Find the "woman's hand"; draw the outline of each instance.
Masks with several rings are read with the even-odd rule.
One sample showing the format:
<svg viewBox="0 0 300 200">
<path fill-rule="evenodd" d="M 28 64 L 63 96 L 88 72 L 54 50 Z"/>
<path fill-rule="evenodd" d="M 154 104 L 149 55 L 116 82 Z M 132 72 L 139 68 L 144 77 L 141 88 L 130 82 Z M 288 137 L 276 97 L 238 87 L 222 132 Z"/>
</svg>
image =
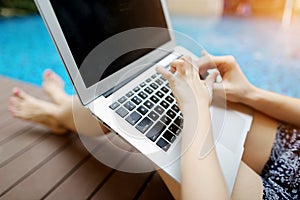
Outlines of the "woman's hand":
<svg viewBox="0 0 300 200">
<path fill-rule="evenodd" d="M 218 90 L 223 90 L 225 89 L 227 100 L 234 102 L 238 102 L 241 103 L 245 97 L 249 96 L 254 87 L 247 79 L 241 70 L 238 64 L 233 56 L 213 56 L 205 52 L 202 52 L 203 57 L 202 57 L 196 62 L 199 67 L 199 74 L 203 76 L 207 71 L 207 70 L 217 68 L 220 73 L 222 77 L 222 82 L 214 84 L 214 89 L 218 94 Z"/>
<path fill-rule="evenodd" d="M 168 70 L 162 67 L 158 67 L 157 71 L 167 78 L 174 95 L 176 98 L 184 117 L 184 125 L 182 131 L 182 140 L 181 144 L 182 152 L 181 162 L 182 182 L 182 199 L 228 199 L 226 184 L 221 171 L 215 149 L 213 148 L 208 155 L 200 159 L 200 155 L 204 147 L 206 148 L 213 144 L 213 137 L 211 125 L 211 120 L 209 106 L 212 101 L 212 87 L 215 80 L 219 73 L 212 73 L 204 80 L 200 79 L 198 68 L 197 66 L 193 66 L 191 58 L 187 57 L 182 57 L 182 58 L 171 63 L 171 68 Z M 215 192 L 211 188 L 216 188 L 219 192 Z"/>
<path fill-rule="evenodd" d="M 208 108 L 212 101 L 212 87 L 215 80 L 219 73 L 214 73 L 208 76 L 205 80 L 201 80 L 199 76 L 198 68 L 193 66 L 192 61 L 190 57 L 185 56 L 171 63 L 170 66 L 171 66 L 170 70 L 162 67 L 158 67 L 157 71 L 163 75 L 169 82 L 174 95 L 183 113 L 188 110 L 190 111 L 193 110 L 197 111 L 195 106 L 199 107 L 199 103 L 200 104 L 207 106 Z"/>
</svg>

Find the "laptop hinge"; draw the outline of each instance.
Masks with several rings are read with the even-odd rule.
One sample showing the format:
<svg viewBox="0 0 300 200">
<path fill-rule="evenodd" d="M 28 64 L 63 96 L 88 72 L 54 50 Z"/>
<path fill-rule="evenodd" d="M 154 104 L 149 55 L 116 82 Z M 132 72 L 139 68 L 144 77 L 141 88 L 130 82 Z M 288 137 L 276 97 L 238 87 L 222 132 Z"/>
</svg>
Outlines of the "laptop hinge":
<svg viewBox="0 0 300 200">
<path fill-rule="evenodd" d="M 149 64 L 149 65 L 145 67 L 141 70 L 135 74 L 123 81 L 114 87 L 103 93 L 101 96 L 104 96 L 106 98 L 108 97 L 115 92 L 121 88 L 132 80 L 137 77 L 145 71 L 149 69 L 149 67 L 153 66 L 153 64 Z M 155 63 L 157 63 L 161 60 L 162 60 L 172 54 L 173 52 L 172 53 L 168 53 L 168 54 L 163 56 L 155 61 Z"/>
</svg>

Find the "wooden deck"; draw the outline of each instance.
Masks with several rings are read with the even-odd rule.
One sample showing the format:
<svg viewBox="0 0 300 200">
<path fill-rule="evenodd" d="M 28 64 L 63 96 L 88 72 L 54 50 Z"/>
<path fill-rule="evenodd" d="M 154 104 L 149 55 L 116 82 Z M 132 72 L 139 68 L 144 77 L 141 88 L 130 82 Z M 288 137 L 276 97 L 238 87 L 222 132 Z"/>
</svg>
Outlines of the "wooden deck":
<svg viewBox="0 0 300 200">
<path fill-rule="evenodd" d="M 173 198 L 157 172 L 137 174 L 125 173 L 110 168 L 97 161 L 82 145 L 76 134 L 69 134 L 66 136 L 58 136 L 52 135 L 48 129 L 40 125 L 12 118 L 8 110 L 8 101 L 12 89 L 15 85 L 43 99 L 47 99 L 40 88 L 5 78 L 0 76 L 0 139 L 0 199 L 65 199 L 102 199 L 106 200 L 115 199 L 119 200 L 136 199 L 148 200 L 157 199 L 169 200 Z M 125 157 L 122 162 L 129 162 Z"/>
</svg>

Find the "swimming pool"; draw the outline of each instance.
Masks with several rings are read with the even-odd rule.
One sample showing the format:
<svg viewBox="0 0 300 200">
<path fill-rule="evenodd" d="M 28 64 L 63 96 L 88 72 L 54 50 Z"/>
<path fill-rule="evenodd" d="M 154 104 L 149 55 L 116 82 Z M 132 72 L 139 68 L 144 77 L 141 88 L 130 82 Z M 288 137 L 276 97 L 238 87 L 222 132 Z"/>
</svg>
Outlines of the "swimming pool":
<svg viewBox="0 0 300 200">
<path fill-rule="evenodd" d="M 246 18 L 240 19 L 232 17 L 227 17 L 209 24 L 205 19 L 190 17 L 172 16 L 173 26 L 175 30 L 182 32 L 193 38 L 209 52 L 216 55 L 231 54 L 236 57 L 246 75 L 253 84 L 261 88 L 287 95 L 300 98 L 300 90 L 298 86 L 300 83 L 300 77 L 298 72 L 300 69 L 300 41 L 298 38 L 300 34 L 300 30 L 299 21 L 293 23 L 289 30 L 282 30 L 279 21 L 269 19 L 257 18 Z M 42 19 L 38 16 L 31 16 L 23 18 L 4 19 L 0 20 L 0 75 L 5 76 L 27 82 L 37 85 L 41 85 L 42 79 L 41 75 L 44 70 L 49 68 L 61 75 L 66 82 L 66 91 L 70 94 L 74 93 L 73 88 L 55 48 L 43 23 Z"/>
</svg>

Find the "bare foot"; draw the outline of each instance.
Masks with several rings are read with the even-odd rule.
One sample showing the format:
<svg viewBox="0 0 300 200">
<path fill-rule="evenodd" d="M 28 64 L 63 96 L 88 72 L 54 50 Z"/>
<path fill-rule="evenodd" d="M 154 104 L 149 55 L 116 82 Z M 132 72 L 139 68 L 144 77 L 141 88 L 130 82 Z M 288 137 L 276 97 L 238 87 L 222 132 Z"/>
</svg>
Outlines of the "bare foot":
<svg viewBox="0 0 300 200">
<path fill-rule="evenodd" d="M 60 110 L 59 106 L 48 102 L 37 99 L 21 90 L 17 88 L 14 88 L 12 97 L 10 98 L 10 102 L 9 109 L 13 116 L 21 119 L 36 122 L 44 125 L 50 128 L 51 131 L 55 134 L 63 134 L 69 131 L 68 129 L 61 125 L 58 119 L 57 115 L 59 114 Z"/>
<path fill-rule="evenodd" d="M 48 69 L 44 72 L 43 77 L 44 81 L 43 82 L 43 88 L 46 93 L 51 99 L 55 104 L 61 105 L 66 103 L 66 101 L 70 99 L 70 95 L 69 97 L 64 91 L 64 85 L 65 85 L 63 81 L 57 74 L 52 71 Z"/>
</svg>

